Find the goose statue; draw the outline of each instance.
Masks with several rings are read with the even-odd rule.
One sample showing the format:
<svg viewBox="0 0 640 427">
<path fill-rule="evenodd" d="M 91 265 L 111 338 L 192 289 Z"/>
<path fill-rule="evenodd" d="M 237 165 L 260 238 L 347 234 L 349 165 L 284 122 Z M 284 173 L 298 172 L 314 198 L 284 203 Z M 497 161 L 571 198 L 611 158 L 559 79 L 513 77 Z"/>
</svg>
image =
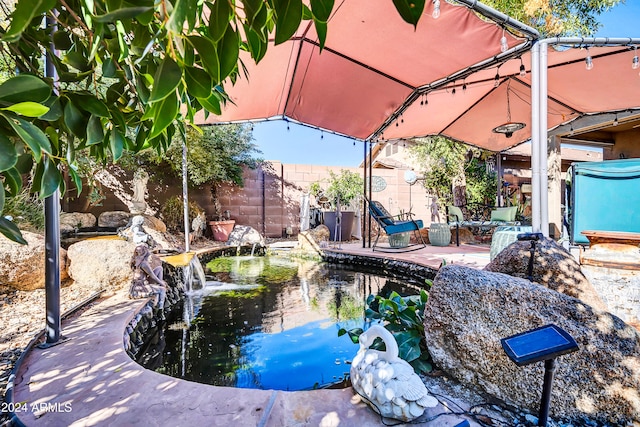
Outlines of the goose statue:
<svg viewBox="0 0 640 427">
<path fill-rule="evenodd" d="M 426 408 L 435 407 L 438 403 L 437 399 L 430 394 L 422 381 L 409 364 L 398 357 L 398 346 L 392 334 L 381 325 L 374 325 L 359 336 L 360 348 L 353 360 L 350 372 L 352 386 L 357 393 L 364 397 L 369 405 L 382 416 L 408 422 L 420 417 Z M 386 351 L 380 351 L 368 348 L 374 341 L 376 337 L 380 337 L 385 343 Z"/>
</svg>

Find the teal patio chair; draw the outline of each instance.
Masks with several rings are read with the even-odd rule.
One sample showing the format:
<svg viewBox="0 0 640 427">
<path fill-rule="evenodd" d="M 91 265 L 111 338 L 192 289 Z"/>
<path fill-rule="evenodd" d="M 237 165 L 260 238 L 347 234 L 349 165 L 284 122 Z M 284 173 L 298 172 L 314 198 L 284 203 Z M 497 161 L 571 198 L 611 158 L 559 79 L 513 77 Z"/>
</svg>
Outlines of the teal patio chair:
<svg viewBox="0 0 640 427">
<path fill-rule="evenodd" d="M 406 252 L 420 249 L 427 246 L 419 230 L 423 227 L 423 220 L 415 220 L 412 218 L 413 214 L 409 213 L 394 216 L 390 214 L 380 202 L 367 200 L 370 214 L 378 225 L 378 232 L 372 250 L 383 252 Z M 389 237 L 389 245 L 378 245 L 378 241 L 383 230 Z M 410 232 L 414 233 L 417 243 L 411 243 L 407 240 L 403 239 Z"/>
</svg>

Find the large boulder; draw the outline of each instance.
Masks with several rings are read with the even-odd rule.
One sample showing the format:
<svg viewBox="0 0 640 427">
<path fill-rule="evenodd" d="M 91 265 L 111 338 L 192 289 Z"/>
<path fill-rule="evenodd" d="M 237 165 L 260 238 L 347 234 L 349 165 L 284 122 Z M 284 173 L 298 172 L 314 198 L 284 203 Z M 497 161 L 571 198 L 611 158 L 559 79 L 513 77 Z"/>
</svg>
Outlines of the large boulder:
<svg viewBox="0 0 640 427">
<path fill-rule="evenodd" d="M 98 218 L 98 227 L 117 228 L 125 227 L 129 224 L 130 219 L 133 215 L 131 213 L 123 211 L 107 211 L 100 214 Z"/>
<path fill-rule="evenodd" d="M 551 239 L 545 237 L 536 242 L 535 247 L 532 275 L 532 281 L 548 288 L 579 299 L 597 309 L 609 311 L 606 305 L 583 273 L 577 260 L 564 248 Z M 515 241 L 498 254 L 495 259 L 485 266 L 485 270 L 507 274 L 514 277 L 527 278 L 531 244 L 531 241 Z"/>
<path fill-rule="evenodd" d="M 22 235 L 28 244 L 26 245 L 19 244 L 8 239 L 4 236 L 0 234 L 0 275 L 0 284 L 16 289 L 28 291 L 45 287 L 45 241 L 44 236 L 26 231 L 22 231 Z M 60 248 L 59 252 L 60 262 L 60 281 L 64 280 L 68 277 L 66 269 L 66 259 L 67 253 L 64 249 Z"/>
<path fill-rule="evenodd" d="M 88 239 L 72 244 L 68 249 L 67 254 L 69 263 L 68 268 L 69 276 L 80 286 L 85 287 L 93 291 L 104 290 L 111 292 L 127 289 L 131 282 L 133 275 L 130 263 L 135 248 L 135 244 L 114 236 L 114 239 Z"/>
<path fill-rule="evenodd" d="M 226 243 L 227 246 L 243 246 L 247 245 L 250 246 L 254 245 L 258 247 L 263 247 L 267 245 L 264 238 L 258 231 L 253 228 L 249 226 L 243 225 L 235 225 L 234 229 L 231 232 Z"/>
<path fill-rule="evenodd" d="M 92 213 L 70 212 L 62 212 L 60 215 L 60 232 L 63 233 L 68 232 L 72 232 L 77 229 L 84 228 L 88 228 L 95 227 L 97 223 L 97 218 Z"/>
<path fill-rule="evenodd" d="M 579 425 L 588 419 L 619 426 L 640 425 L 640 333 L 610 313 L 596 310 L 582 301 L 520 278 L 456 265 L 448 265 L 440 269 L 433 282 L 424 316 L 426 341 L 435 365 L 462 383 L 474 385 L 509 404 L 537 413 L 540 403 L 544 371 L 542 362 L 519 367 L 507 357 L 500 343 L 501 339 L 548 324 L 555 324 L 569 333 L 579 344 L 579 351 L 558 358 L 550 409 L 552 417 L 568 419 Z"/>
</svg>

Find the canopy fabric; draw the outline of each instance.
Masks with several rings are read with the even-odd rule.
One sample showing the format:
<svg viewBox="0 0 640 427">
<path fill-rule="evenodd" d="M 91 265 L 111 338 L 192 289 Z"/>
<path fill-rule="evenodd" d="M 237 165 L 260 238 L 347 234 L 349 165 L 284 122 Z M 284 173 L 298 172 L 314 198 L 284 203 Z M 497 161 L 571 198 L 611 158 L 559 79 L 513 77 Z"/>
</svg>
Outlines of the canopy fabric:
<svg viewBox="0 0 640 427">
<path fill-rule="evenodd" d="M 441 16 L 437 19 L 431 18 L 430 1 L 424 15 L 415 29 L 400 18 L 391 1 L 345 0 L 336 10 L 330 20 L 328 34 L 324 50 L 320 53 L 314 26 L 306 23 L 292 40 L 277 46 L 270 46 L 265 58 L 257 65 L 246 54 L 242 59 L 248 71 L 248 79 L 242 78 L 226 89 L 233 103 L 228 103 L 221 116 L 208 116 L 207 123 L 230 122 L 283 117 L 359 139 L 368 139 L 381 125 L 419 86 L 442 79 L 459 70 L 500 53 L 500 39 L 504 35 L 510 48 L 523 42 L 493 23 L 481 21 L 469 8 L 441 2 Z"/>
<path fill-rule="evenodd" d="M 306 124 L 363 140 L 374 138 L 393 139 L 440 135 L 493 151 L 502 151 L 530 139 L 532 130 L 531 97 L 531 52 L 523 51 L 502 63 L 496 59 L 501 53 L 500 39 L 505 35 L 509 49 L 523 47 L 528 49 L 527 40 L 516 38 L 496 23 L 481 19 L 469 8 L 441 2 L 441 15 L 437 20 L 431 17 L 431 2 L 427 2 L 424 15 L 415 29 L 401 20 L 391 1 L 346 0 L 337 7 L 330 21 L 325 49 L 320 53 L 314 27 L 310 24 L 303 26 L 292 40 L 269 49 L 264 59 L 257 66 L 247 55 L 242 58 L 249 74 L 226 88 L 231 100 L 219 116 L 209 116 L 205 123 L 222 123 L 275 118 L 287 118 Z M 548 50 L 548 107 L 547 124 L 550 129 L 585 114 L 621 110 L 640 107 L 640 75 L 631 66 L 634 50 L 624 47 L 591 47 L 587 52 L 593 57 L 593 70 L 585 69 L 586 49 Z M 510 114 L 510 121 L 526 123 L 525 127 L 509 137 L 492 132 L 493 128 L 506 122 Z M 493 58 L 495 63 L 462 79 L 454 80 L 448 77 Z M 520 73 L 521 64 L 525 67 L 524 77 Z"/>
</svg>

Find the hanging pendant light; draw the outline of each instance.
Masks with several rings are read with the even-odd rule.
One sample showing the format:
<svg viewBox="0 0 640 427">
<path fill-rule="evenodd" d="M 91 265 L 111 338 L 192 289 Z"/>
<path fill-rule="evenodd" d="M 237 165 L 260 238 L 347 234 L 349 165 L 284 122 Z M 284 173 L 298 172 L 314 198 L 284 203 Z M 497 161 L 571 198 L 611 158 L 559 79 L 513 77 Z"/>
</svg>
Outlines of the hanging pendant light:
<svg viewBox="0 0 640 427">
<path fill-rule="evenodd" d="M 492 129 L 492 132 L 504 134 L 508 138 L 512 137 L 513 133 L 524 128 L 527 124 L 520 122 L 511 122 L 510 101 L 509 95 L 510 87 L 510 79 L 507 85 L 507 122 L 496 127 Z"/>
</svg>

